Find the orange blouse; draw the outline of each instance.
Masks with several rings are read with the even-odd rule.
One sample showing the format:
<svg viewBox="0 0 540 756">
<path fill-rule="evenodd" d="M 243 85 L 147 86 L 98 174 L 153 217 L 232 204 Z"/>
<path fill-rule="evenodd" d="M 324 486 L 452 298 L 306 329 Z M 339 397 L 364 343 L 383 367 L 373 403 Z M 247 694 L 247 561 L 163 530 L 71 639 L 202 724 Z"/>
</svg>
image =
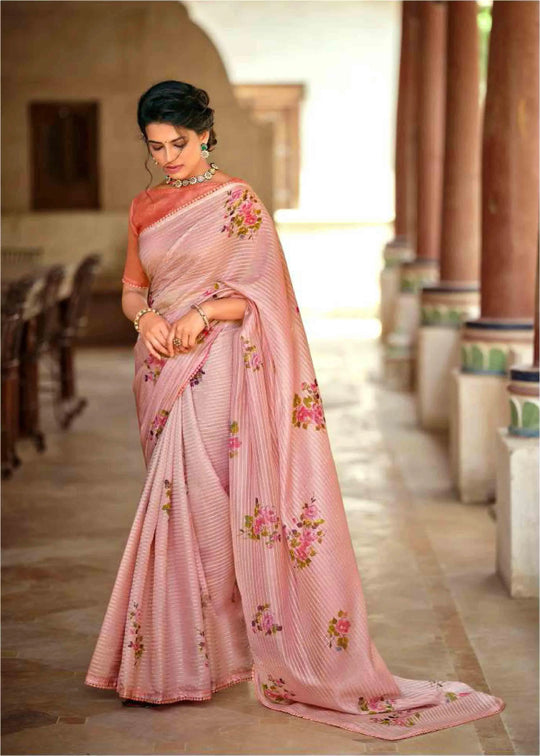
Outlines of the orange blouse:
<svg viewBox="0 0 540 756">
<path fill-rule="evenodd" d="M 134 209 L 135 199 L 131 201 L 128 224 L 128 235 L 126 259 L 122 278 L 122 282 L 131 286 L 138 288 L 148 288 L 150 283 L 149 279 L 141 264 L 138 252 L 138 239 L 139 229 L 135 226 L 134 217 Z"/>
<path fill-rule="evenodd" d="M 129 213 L 127 250 L 122 282 L 130 286 L 143 289 L 149 288 L 150 280 L 141 263 L 138 251 L 138 237 L 141 230 L 169 213 L 174 211 L 198 198 L 198 197 L 216 190 L 221 184 L 213 185 L 209 191 L 207 184 L 196 184 L 179 189 L 173 186 L 159 186 L 144 190 L 134 197 L 131 203 Z M 244 179 L 233 177 L 229 181 L 239 181 L 246 184 Z"/>
</svg>

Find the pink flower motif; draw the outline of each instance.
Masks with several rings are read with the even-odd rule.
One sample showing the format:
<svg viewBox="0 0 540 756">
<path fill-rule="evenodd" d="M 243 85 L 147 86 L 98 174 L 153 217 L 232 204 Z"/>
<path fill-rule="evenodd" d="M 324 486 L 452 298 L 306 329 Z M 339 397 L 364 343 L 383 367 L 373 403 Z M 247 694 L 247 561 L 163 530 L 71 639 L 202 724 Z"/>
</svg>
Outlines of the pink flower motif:
<svg viewBox="0 0 540 756">
<path fill-rule="evenodd" d="M 310 520 L 312 520 L 316 518 L 319 512 L 318 508 L 315 504 L 311 504 L 304 508 L 303 513 L 306 518 Z"/>
<path fill-rule="evenodd" d="M 253 513 L 244 515 L 244 527 L 240 529 L 240 533 L 254 540 L 263 541 L 268 548 L 273 548 L 275 542 L 281 540 L 281 523 L 279 515 L 273 508 L 267 505 L 262 505 L 256 497 L 255 502 L 255 507 Z"/>
<path fill-rule="evenodd" d="M 229 450 L 234 450 L 240 448 L 241 444 L 241 440 L 235 437 L 230 437 L 229 440 Z"/>
<path fill-rule="evenodd" d="M 272 614 L 269 611 L 263 614 L 261 623 L 264 631 L 267 632 L 271 632 L 274 622 Z"/>
<path fill-rule="evenodd" d="M 346 634 L 348 631 L 351 623 L 346 618 L 347 612 L 343 610 L 339 610 L 336 616 L 332 617 L 329 623 L 327 633 L 328 642 L 329 647 L 334 647 L 336 651 L 340 652 L 347 649 L 349 640 Z"/>
<path fill-rule="evenodd" d="M 166 423 L 169 411 L 163 409 L 158 411 L 152 422 L 149 432 L 150 437 L 154 437 L 157 438 L 161 433 Z"/>
<path fill-rule="evenodd" d="M 225 204 L 224 224 L 221 230 L 227 232 L 228 238 L 236 233 L 238 237 L 246 239 L 251 239 L 260 226 L 262 221 L 262 214 L 256 198 L 247 188 L 238 188 L 228 192 L 228 197 Z"/>
<path fill-rule="evenodd" d="M 251 354 L 251 359 L 250 364 L 253 369 L 257 369 L 262 363 L 262 359 L 260 355 L 256 352 L 255 352 Z"/>
<path fill-rule="evenodd" d="M 316 378 L 313 382 L 302 381 L 301 388 L 305 395 L 294 393 L 292 405 L 293 409 L 292 414 L 292 423 L 297 427 L 307 429 L 311 421 L 315 427 L 315 430 L 322 430 L 326 428 L 321 398 L 317 386 Z"/>
<path fill-rule="evenodd" d="M 312 410 L 312 418 L 314 422 L 318 425 L 322 425 L 324 422 L 324 416 L 322 406 L 321 404 L 314 404 Z"/>
<path fill-rule="evenodd" d="M 349 621 L 345 619 L 339 619 L 335 626 L 337 631 L 342 634 L 347 633 L 349 629 L 350 625 L 350 621 Z"/>
<path fill-rule="evenodd" d="M 260 515 L 263 519 L 264 522 L 270 524 L 278 522 L 278 516 L 275 510 L 267 505 L 260 507 Z"/>
<path fill-rule="evenodd" d="M 251 344 L 249 340 L 241 335 L 240 337 L 242 342 L 244 362 L 246 368 L 250 368 L 253 370 L 258 370 L 263 363 L 262 357 L 258 354 L 256 344 Z"/>
<path fill-rule="evenodd" d="M 312 411 L 303 405 L 298 408 L 296 415 L 297 419 L 301 423 L 306 423 L 310 421 L 312 417 Z"/>
<path fill-rule="evenodd" d="M 253 525 L 253 531 L 256 535 L 259 534 L 264 526 L 265 522 L 263 517 L 258 517 L 254 520 Z"/>
<path fill-rule="evenodd" d="M 257 216 L 254 214 L 250 212 L 251 213 L 246 213 L 244 216 L 244 221 L 247 226 L 252 226 L 253 224 L 254 226 L 257 221 Z"/>
<path fill-rule="evenodd" d="M 388 707 L 385 700 L 380 698 L 374 698 L 372 699 L 368 699 L 367 703 L 368 707 L 371 711 L 375 711 L 386 710 Z"/>
<path fill-rule="evenodd" d="M 304 568 L 308 566 L 317 552 L 314 546 L 315 542 L 322 543 L 325 531 L 320 527 L 325 521 L 320 515 L 319 507 L 315 503 L 315 496 L 312 496 L 309 503 L 304 503 L 299 515 L 294 521 L 294 527 L 290 527 L 285 523 L 283 523 L 284 534 L 288 544 L 290 556 L 295 567 Z"/>
<path fill-rule="evenodd" d="M 317 534 L 314 529 L 304 530 L 302 537 L 302 542 L 306 547 L 317 540 Z"/>
<path fill-rule="evenodd" d="M 251 628 L 254 633 L 261 632 L 265 635 L 271 635 L 276 633 L 282 631 L 282 626 L 277 624 L 274 619 L 273 613 L 270 609 L 270 604 L 268 603 L 258 605 L 257 610 L 251 622 Z"/>
</svg>

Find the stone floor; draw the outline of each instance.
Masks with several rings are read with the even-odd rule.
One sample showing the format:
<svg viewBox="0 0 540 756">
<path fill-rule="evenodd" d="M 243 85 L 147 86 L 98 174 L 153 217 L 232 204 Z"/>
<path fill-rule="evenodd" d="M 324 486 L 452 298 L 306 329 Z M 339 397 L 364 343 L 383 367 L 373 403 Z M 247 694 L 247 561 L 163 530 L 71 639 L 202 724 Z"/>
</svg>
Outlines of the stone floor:
<svg viewBox="0 0 540 756">
<path fill-rule="evenodd" d="M 143 467 L 131 386 L 133 366 L 131 349 L 80 349 L 76 358 L 80 391 L 90 403 L 68 432 L 58 431 L 49 405 L 42 412 L 48 447 L 41 455 L 26 441 L 19 446 L 24 465 L 3 486 L 3 754 L 365 754 L 538 754 L 538 601 L 509 598 L 493 567 L 495 525 L 489 506 L 459 504 L 449 484 L 447 441 L 443 434 L 429 434 L 416 427 L 414 396 L 386 391 L 379 381 L 379 346 L 375 340 L 351 333 L 337 338 L 339 325 L 326 322 L 327 338 L 311 321 L 306 324 L 366 599 L 372 636 L 392 673 L 424 679 L 458 679 L 503 698 L 507 705 L 501 714 L 435 733 L 398 741 L 383 741 L 264 709 L 256 700 L 249 681 L 218 692 L 207 703 L 188 702 L 151 709 L 122 707 L 115 693 L 87 687 L 82 683 L 143 483 Z"/>
</svg>

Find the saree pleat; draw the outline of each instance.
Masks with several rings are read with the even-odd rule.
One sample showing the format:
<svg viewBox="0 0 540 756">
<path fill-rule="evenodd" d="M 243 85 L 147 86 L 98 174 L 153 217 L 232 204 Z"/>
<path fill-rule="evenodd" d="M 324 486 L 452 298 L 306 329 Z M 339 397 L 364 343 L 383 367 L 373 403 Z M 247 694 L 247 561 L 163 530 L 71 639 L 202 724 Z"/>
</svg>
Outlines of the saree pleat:
<svg viewBox="0 0 540 756">
<path fill-rule="evenodd" d="M 204 366 L 204 380 L 189 385 L 175 401 L 152 453 L 143 490 L 86 680 L 87 685 L 116 689 L 120 696 L 137 700 L 165 703 L 186 699 L 204 700 L 221 688 L 252 677 L 252 661 L 240 598 L 235 579 L 229 516 L 228 435 L 229 400 L 231 389 L 231 343 L 238 324 L 229 324 L 220 334 Z"/>
<path fill-rule="evenodd" d="M 149 300 L 171 324 L 188 311 L 192 303 L 228 296 L 247 299 L 242 321 L 214 321 L 189 352 L 172 359 L 150 357 L 140 337 L 135 345 L 134 390 L 147 478 L 86 680 L 91 686 L 116 688 L 120 695 L 156 702 L 207 698 L 217 689 L 251 677 L 258 701 L 268 708 L 383 739 L 395 740 L 450 727 L 495 714 L 505 707 L 504 701 L 459 681 L 414 680 L 391 674 L 369 634 L 366 604 L 326 426 L 323 403 L 286 261 L 271 217 L 249 184 L 235 179 L 143 228 L 139 236 L 141 260 L 152 284 Z"/>
</svg>

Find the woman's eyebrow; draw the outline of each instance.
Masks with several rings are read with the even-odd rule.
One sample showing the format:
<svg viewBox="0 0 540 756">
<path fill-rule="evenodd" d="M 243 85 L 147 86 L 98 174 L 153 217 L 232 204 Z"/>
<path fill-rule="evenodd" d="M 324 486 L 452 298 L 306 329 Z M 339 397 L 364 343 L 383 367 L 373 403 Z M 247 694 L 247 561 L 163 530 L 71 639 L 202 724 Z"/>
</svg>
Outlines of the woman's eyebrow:
<svg viewBox="0 0 540 756">
<path fill-rule="evenodd" d="M 181 136 L 176 137 L 175 139 L 169 140 L 167 141 L 171 142 L 175 141 L 179 139 L 185 139 L 185 137 L 181 135 Z M 159 144 L 164 144 L 164 142 L 160 142 L 157 140 L 153 140 L 149 139 L 146 141 Z"/>
</svg>

